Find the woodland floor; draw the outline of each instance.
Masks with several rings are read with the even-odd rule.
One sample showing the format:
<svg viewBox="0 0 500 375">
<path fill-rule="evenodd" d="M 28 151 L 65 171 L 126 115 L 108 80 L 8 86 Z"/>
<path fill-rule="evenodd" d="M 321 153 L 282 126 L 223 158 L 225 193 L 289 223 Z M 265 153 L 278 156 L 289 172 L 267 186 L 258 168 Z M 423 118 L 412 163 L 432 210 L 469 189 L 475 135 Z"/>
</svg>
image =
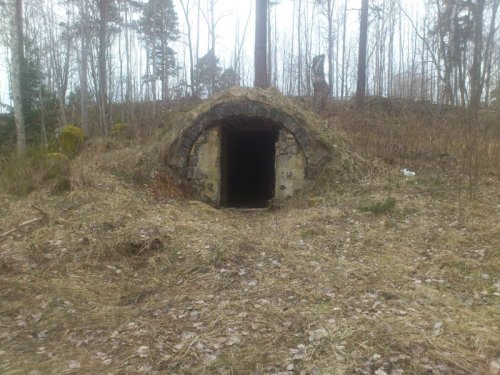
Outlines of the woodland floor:
<svg viewBox="0 0 500 375">
<path fill-rule="evenodd" d="M 396 169 L 387 171 L 277 210 L 256 210 L 214 209 L 204 204 L 183 199 L 158 201 L 145 189 L 131 186 L 118 176 L 99 170 L 99 163 L 74 162 L 79 181 L 71 192 L 55 195 L 39 190 L 22 199 L 0 194 L 0 233 L 41 215 L 32 205 L 48 213 L 48 219 L 28 225 L 0 239 L 0 374 L 372 374 L 498 374 L 500 370 L 500 189 L 498 178 L 483 178 L 477 200 L 469 203 L 463 183 L 451 178 L 417 171 L 417 178 L 403 178 Z M 379 215 L 361 210 L 362 205 L 383 200 L 390 195 L 397 200 L 394 209 Z M 105 153 L 94 158 L 101 161 L 107 157 Z"/>
</svg>

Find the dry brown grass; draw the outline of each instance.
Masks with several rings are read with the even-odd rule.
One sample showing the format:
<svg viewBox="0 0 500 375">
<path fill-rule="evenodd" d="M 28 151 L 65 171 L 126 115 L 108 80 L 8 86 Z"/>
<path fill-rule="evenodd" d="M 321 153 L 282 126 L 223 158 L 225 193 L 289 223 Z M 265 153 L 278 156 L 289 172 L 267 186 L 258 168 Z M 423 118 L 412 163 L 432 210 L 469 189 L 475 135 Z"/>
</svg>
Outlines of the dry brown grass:
<svg viewBox="0 0 500 375">
<path fill-rule="evenodd" d="M 423 156 L 405 159 L 419 173 L 412 180 L 399 175 L 399 159 L 393 166 L 368 162 L 354 182 L 327 174 L 322 179 L 328 190 L 312 189 L 316 197 L 305 197 L 276 211 L 216 210 L 202 203 L 176 197 L 170 179 L 165 182 L 167 193 L 159 200 L 132 177 L 137 174 L 148 176 L 154 170 L 148 147 L 99 141 L 89 146 L 73 164 L 72 191 L 61 196 L 38 190 L 22 199 L 0 192 L 0 233 L 39 215 L 33 204 L 47 212 L 49 219 L 17 230 L 0 241 L 0 373 L 11 374 L 344 374 L 475 374 L 498 373 L 500 271 L 499 260 L 499 182 L 496 176 L 483 175 L 477 201 L 464 200 L 459 176 L 434 172 L 440 166 Z M 382 201 L 389 195 L 397 200 L 394 209 L 378 216 L 358 209 L 366 202 Z M 370 133 L 366 148 L 353 130 L 345 129 L 354 152 L 375 151 L 377 132 Z M 361 159 L 352 156 L 345 169 L 355 171 Z"/>
<path fill-rule="evenodd" d="M 463 173 L 467 171 L 472 151 L 470 147 L 472 134 L 467 111 L 459 108 L 437 106 L 426 103 L 403 102 L 397 105 L 387 99 L 373 98 L 368 103 L 367 112 L 361 112 L 344 104 L 333 105 L 331 122 L 342 129 L 347 135 L 356 149 L 371 157 L 375 156 L 390 164 L 430 170 L 434 170 L 436 174 L 448 174 Z M 478 136 L 477 151 L 479 174 L 500 176 L 500 112 L 485 111 L 480 113 L 480 122 Z"/>
</svg>

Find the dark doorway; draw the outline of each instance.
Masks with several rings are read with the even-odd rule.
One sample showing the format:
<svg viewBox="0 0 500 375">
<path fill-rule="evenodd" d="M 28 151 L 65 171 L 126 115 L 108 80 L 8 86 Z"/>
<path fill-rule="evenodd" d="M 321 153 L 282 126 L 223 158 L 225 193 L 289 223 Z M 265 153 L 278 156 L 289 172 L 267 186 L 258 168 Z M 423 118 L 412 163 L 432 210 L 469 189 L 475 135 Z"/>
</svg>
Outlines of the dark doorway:
<svg viewBox="0 0 500 375">
<path fill-rule="evenodd" d="M 228 207 L 245 207 L 252 208 L 267 207 L 269 200 L 274 197 L 275 177 L 275 144 L 277 140 L 278 133 L 277 129 L 249 124 L 241 126 L 224 126 L 222 132 L 221 177 L 221 205 Z"/>
</svg>

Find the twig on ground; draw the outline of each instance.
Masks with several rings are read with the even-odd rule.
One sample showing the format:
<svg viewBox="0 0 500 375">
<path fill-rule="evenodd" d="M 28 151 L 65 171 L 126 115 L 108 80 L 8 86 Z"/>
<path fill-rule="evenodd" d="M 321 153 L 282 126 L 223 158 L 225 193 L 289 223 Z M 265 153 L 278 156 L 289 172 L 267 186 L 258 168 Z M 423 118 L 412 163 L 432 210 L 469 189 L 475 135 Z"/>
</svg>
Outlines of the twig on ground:
<svg viewBox="0 0 500 375">
<path fill-rule="evenodd" d="M 29 225 L 37 222 L 46 220 L 49 221 L 49 217 L 47 213 L 41 209 L 34 205 L 31 206 L 39 212 L 44 216 L 40 217 L 31 219 L 26 221 L 19 224 L 15 227 L 3 233 L 0 233 L 0 239 L 2 239 L 22 228 Z"/>
<path fill-rule="evenodd" d="M 49 221 L 49 216 L 45 211 L 34 205 L 32 205 L 32 208 L 36 209 L 36 210 L 42 214 L 44 219 L 48 221 Z"/>
</svg>

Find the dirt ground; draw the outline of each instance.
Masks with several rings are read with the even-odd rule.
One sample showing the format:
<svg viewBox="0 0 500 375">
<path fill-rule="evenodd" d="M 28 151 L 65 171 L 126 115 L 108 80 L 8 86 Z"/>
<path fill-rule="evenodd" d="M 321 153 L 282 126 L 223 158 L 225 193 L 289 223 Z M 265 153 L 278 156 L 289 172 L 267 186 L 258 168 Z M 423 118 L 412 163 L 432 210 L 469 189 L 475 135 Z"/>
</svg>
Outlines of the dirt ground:
<svg viewBox="0 0 500 375">
<path fill-rule="evenodd" d="M 0 234 L 15 229 L 0 240 L 0 374 L 421 374 L 498 374 L 500 370 L 500 214 L 500 186 L 497 177 L 482 178 L 477 201 L 467 200 L 466 180 L 418 170 L 415 178 L 404 178 L 396 167 L 386 168 L 355 183 L 344 184 L 277 209 L 254 210 L 218 209 L 187 199 L 156 199 L 149 189 L 126 182 L 121 175 L 101 168 L 112 155 L 104 152 L 83 163 L 84 156 L 72 165 L 74 177 L 71 193 L 52 194 L 47 190 L 36 191 L 23 198 L 0 194 Z M 377 214 L 363 208 L 394 197 L 395 208 Z M 135 149 L 113 150 L 123 159 Z M 17 227 L 28 220 L 41 218 L 35 222 Z"/>
</svg>

